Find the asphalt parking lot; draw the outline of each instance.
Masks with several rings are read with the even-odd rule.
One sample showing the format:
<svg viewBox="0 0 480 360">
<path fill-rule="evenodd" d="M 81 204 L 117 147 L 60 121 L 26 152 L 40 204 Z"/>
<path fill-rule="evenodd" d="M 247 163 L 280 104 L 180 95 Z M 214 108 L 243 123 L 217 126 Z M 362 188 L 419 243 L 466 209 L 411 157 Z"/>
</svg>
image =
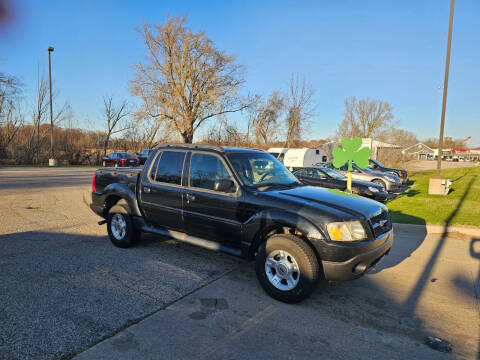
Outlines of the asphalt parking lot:
<svg viewBox="0 0 480 360">
<path fill-rule="evenodd" d="M 152 236 L 145 236 L 138 246 L 127 250 L 113 247 L 107 239 L 105 226 L 97 226 L 98 218 L 84 204 L 82 196 L 89 189 L 93 169 L 85 168 L 34 169 L 4 168 L 0 174 L 0 359 L 154 359 L 207 358 L 211 359 L 290 358 L 383 358 L 394 359 L 417 358 L 437 359 L 478 358 L 479 334 L 479 277 L 480 239 L 455 238 L 450 235 L 428 235 L 421 231 L 397 231 L 393 251 L 373 272 L 356 281 L 330 285 L 297 306 L 277 302 L 266 295 L 256 281 L 252 265 L 236 258 L 189 245 Z M 432 335 L 452 342 L 453 352 L 445 355 L 424 345 L 423 338 Z"/>
</svg>

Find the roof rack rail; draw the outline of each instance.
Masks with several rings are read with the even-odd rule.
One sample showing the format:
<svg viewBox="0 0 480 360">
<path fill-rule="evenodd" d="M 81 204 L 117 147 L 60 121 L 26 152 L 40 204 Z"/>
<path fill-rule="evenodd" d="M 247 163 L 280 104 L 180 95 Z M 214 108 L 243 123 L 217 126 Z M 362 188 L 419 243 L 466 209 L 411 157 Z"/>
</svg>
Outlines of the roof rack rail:
<svg viewBox="0 0 480 360">
<path fill-rule="evenodd" d="M 216 150 L 220 152 L 225 152 L 224 148 L 220 146 L 216 145 L 203 144 L 199 144 L 179 143 L 164 143 L 166 144 L 161 144 L 156 147 L 172 147 L 172 148 L 176 147 L 180 148 L 199 149 L 209 149 Z"/>
</svg>

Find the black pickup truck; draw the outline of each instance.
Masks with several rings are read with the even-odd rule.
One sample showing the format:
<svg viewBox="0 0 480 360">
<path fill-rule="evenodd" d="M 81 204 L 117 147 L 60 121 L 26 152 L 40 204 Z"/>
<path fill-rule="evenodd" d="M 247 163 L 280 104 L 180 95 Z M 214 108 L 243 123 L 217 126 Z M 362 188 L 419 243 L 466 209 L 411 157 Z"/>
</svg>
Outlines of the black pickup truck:
<svg viewBox="0 0 480 360">
<path fill-rule="evenodd" d="M 254 259 L 258 280 L 269 295 L 281 301 L 292 303 L 300 301 L 313 292 L 317 284 L 325 280 L 340 281 L 358 278 L 390 251 L 393 241 L 392 224 L 386 207 L 380 203 L 336 190 L 308 186 L 302 183 L 271 155 L 263 151 L 202 145 L 163 145 L 151 151 L 143 169 L 99 168 L 93 176 L 91 209 L 105 219 L 98 224 L 107 223 L 108 234 L 113 244 L 120 247 L 128 247 L 135 244 L 142 232 L 153 233 L 243 257 L 249 260 Z"/>
</svg>

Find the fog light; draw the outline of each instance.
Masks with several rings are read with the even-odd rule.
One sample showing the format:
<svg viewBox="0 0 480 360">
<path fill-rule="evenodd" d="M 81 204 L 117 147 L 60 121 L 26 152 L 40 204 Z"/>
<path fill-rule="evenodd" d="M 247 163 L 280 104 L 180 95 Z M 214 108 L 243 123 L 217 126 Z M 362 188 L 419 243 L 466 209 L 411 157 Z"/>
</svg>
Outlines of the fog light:
<svg viewBox="0 0 480 360">
<path fill-rule="evenodd" d="M 352 270 L 352 273 L 357 274 L 361 274 L 365 272 L 367 268 L 367 264 L 363 263 L 359 263 L 355 265 Z"/>
</svg>

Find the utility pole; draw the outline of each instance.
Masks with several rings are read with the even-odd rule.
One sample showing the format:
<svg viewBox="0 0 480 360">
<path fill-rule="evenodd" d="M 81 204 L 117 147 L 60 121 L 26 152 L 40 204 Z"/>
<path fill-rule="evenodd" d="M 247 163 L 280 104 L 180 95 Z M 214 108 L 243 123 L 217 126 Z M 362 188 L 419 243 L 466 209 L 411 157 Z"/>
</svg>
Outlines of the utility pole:
<svg viewBox="0 0 480 360">
<path fill-rule="evenodd" d="M 452 33 L 454 10 L 454 0 L 451 0 L 450 5 L 449 27 L 448 32 L 447 50 L 446 57 L 445 74 L 443 90 L 443 97 L 442 106 L 441 121 L 439 142 L 438 149 L 437 165 L 437 169 L 436 174 L 437 178 L 441 178 L 440 172 L 441 168 L 443 140 L 444 132 L 445 115 L 446 107 L 447 95 L 449 72 L 450 59 L 451 45 Z"/>
<path fill-rule="evenodd" d="M 55 51 L 54 50 L 54 47 L 50 46 L 48 47 L 49 67 L 49 81 L 50 109 L 51 131 L 50 130 L 51 144 L 51 158 L 49 161 L 49 165 L 51 166 L 55 166 L 56 162 L 54 156 L 54 132 L 53 115 L 52 94 L 52 90 L 51 69 L 51 52 Z"/>
</svg>

